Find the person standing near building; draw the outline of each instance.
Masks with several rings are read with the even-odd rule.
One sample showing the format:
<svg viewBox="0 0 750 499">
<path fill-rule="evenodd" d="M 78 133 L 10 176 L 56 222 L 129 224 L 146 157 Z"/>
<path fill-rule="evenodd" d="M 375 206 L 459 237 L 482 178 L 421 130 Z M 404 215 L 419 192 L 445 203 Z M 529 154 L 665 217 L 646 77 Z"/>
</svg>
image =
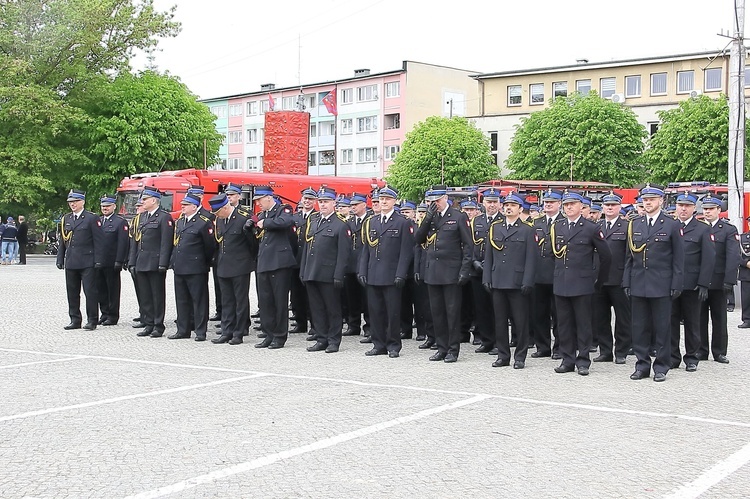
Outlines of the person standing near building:
<svg viewBox="0 0 750 499">
<path fill-rule="evenodd" d="M 683 288 L 684 248 L 679 223 L 661 210 L 665 191 L 659 187 L 648 184 L 641 191 L 644 214 L 630 221 L 628 227 L 628 250 L 622 283 L 626 296 L 631 297 L 633 349 L 637 359 L 635 369 L 630 378 L 636 381 L 648 377 L 653 367 L 655 382 L 664 382 L 671 365 L 671 333 L 670 329 L 672 300 L 678 298 Z M 653 334 L 656 354 L 652 364 L 650 349 Z"/>
<path fill-rule="evenodd" d="M 156 188 L 147 186 L 143 190 L 141 197 L 143 201 L 143 212 L 140 217 L 138 229 L 139 236 L 137 244 L 132 248 L 129 260 L 129 266 L 134 266 L 141 296 L 144 330 L 136 334 L 140 337 L 149 336 L 155 338 L 163 336 L 165 329 L 164 321 L 166 305 L 166 275 L 170 260 L 173 247 L 174 228 L 172 216 L 160 206 L 161 194 Z"/>
<path fill-rule="evenodd" d="M 463 285 L 470 281 L 469 272 L 472 260 L 473 243 L 467 216 L 449 205 L 446 186 L 432 186 L 432 195 L 426 200 L 430 203 L 426 216 L 416 232 L 416 243 L 425 245 L 425 269 L 422 278 L 427 283 L 438 351 L 429 360 L 452 363 L 457 361 L 460 349 L 461 290 Z"/>
<path fill-rule="evenodd" d="M 103 257 L 103 235 L 100 221 L 94 213 L 84 210 L 85 192 L 71 188 L 67 200 L 71 212 L 63 216 L 60 222 L 61 239 L 56 258 L 56 265 L 59 270 L 65 269 L 66 286 L 70 323 L 63 329 L 70 330 L 81 328 L 82 318 L 80 307 L 80 294 L 82 286 L 85 297 L 87 322 L 83 327 L 88 330 L 96 330 L 98 319 L 98 302 L 95 269 L 102 267 Z"/>
<path fill-rule="evenodd" d="M 26 253 L 28 242 L 28 224 L 25 219 L 23 215 L 18 216 L 17 237 L 16 235 L 19 248 L 19 264 L 26 265 Z"/>
<path fill-rule="evenodd" d="M 261 329 L 267 336 L 255 347 L 274 349 L 282 348 L 286 342 L 289 330 L 289 297 L 293 268 L 297 265 L 292 245 L 294 230 L 294 215 L 290 205 L 276 203 L 273 189 L 267 186 L 255 187 L 253 198 L 261 211 L 255 224 L 255 233 L 259 244 L 256 275 Z"/>
<path fill-rule="evenodd" d="M 199 212 L 201 201 L 199 195 L 188 193 L 181 202 L 181 215 L 175 223 L 174 244 L 170 265 L 173 270 L 176 308 L 177 312 L 177 331 L 167 338 L 172 339 L 185 339 L 191 337 L 191 329 L 195 330 L 195 341 L 205 341 L 209 316 L 208 277 L 209 268 L 215 254 L 216 244 L 213 221 Z"/>
<path fill-rule="evenodd" d="M 736 228 L 729 221 L 720 218 L 721 206 L 721 200 L 711 196 L 703 197 L 702 202 L 705 222 L 709 224 L 711 236 L 714 242 L 716 256 L 708 293 L 708 299 L 701 304 L 700 331 L 700 346 L 698 355 L 701 360 L 708 360 L 709 349 L 715 361 L 724 364 L 730 363 L 727 357 L 728 340 L 727 321 L 726 294 L 733 293 L 733 288 L 737 281 L 740 262 L 740 238 Z M 709 314 L 711 319 L 712 329 L 710 348 L 708 330 Z"/>
<path fill-rule="evenodd" d="M 126 220 L 121 216 L 114 214 L 116 203 L 115 197 L 105 194 L 100 200 L 101 215 L 100 220 L 103 237 L 103 256 L 102 267 L 96 270 L 99 305 L 101 313 L 99 324 L 105 326 L 115 325 L 119 322 L 120 308 L 121 282 L 121 271 L 127 262 L 129 241 L 129 228 Z"/>
<path fill-rule="evenodd" d="M 17 241 L 17 229 L 13 217 L 8 217 L 6 221 L 5 227 L 1 237 L 2 244 L 0 248 L 0 254 L 2 262 L 2 265 L 13 265 L 15 260 Z"/>
<path fill-rule="evenodd" d="M 746 329 L 750 328 L 750 232 L 746 232 L 741 235 L 739 245 L 740 257 L 740 261 L 738 274 L 738 278 L 740 282 L 741 308 L 741 322 L 737 327 L 741 329 Z M 750 222 L 750 216 L 745 220 Z"/>
</svg>

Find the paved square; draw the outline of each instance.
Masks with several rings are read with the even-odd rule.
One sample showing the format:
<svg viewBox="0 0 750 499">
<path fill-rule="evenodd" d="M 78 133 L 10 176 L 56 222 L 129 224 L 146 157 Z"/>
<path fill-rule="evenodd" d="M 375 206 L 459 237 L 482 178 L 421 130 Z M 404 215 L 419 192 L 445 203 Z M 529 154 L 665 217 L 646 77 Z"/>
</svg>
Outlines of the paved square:
<svg viewBox="0 0 750 499">
<path fill-rule="evenodd" d="M 590 377 L 553 373 L 556 360 L 528 358 L 527 369 L 490 368 L 493 358 L 464 343 L 458 364 L 431 363 L 413 340 L 406 340 L 400 359 L 366 358 L 358 338 L 346 337 L 338 354 L 306 353 L 304 335 L 292 335 L 284 350 L 255 350 L 253 335 L 239 346 L 136 337 L 128 319 L 137 314 L 131 278 L 124 272 L 121 324 L 92 331 L 63 331 L 68 322 L 64 278 L 50 257 L 30 257 L 28 265 L 0 268 L 4 309 L 0 316 L 0 378 L 3 386 L 0 425 L 0 498 L 102 497 L 277 498 L 304 497 L 499 497 L 746 498 L 750 489 L 750 421 L 750 333 L 737 329 L 739 310 L 729 315 L 729 365 L 703 361 L 696 373 L 671 370 L 666 383 L 629 380 L 634 358 L 627 365 L 593 364 Z M 171 272 L 168 276 L 167 335 L 175 331 Z"/>
</svg>

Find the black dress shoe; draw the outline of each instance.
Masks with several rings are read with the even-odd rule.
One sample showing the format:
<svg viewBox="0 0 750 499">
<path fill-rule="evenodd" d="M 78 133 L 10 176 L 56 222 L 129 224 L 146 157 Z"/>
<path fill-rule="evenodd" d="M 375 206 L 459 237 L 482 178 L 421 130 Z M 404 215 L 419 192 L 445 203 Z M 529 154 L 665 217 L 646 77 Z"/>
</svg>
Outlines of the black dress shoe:
<svg viewBox="0 0 750 499">
<path fill-rule="evenodd" d="M 205 336 L 196 336 L 194 340 L 194 341 L 199 342 L 207 341 Z"/>
<path fill-rule="evenodd" d="M 612 362 L 613 358 L 611 355 L 606 355 L 602 354 L 592 359 L 593 362 Z"/>
<path fill-rule="evenodd" d="M 499 351 L 498 348 L 494 347 L 488 352 L 486 352 L 490 355 L 498 355 Z"/>
<path fill-rule="evenodd" d="M 403 332 L 401 333 L 400 334 L 400 339 L 404 340 L 405 339 L 412 339 L 413 335 L 413 333 L 411 332 Z"/>
<path fill-rule="evenodd" d="M 253 326 L 253 328 L 252 329 L 256 331 L 262 331 L 262 328 L 259 324 L 258 326 Z"/>
<path fill-rule="evenodd" d="M 296 325 L 291 328 L 290 327 L 289 333 L 294 334 L 303 333 L 307 333 L 307 328 L 300 327 L 299 325 Z"/>
<path fill-rule="evenodd" d="M 325 353 L 335 353 L 339 351 L 339 346 L 335 345 L 328 345 L 325 350 Z"/>
<path fill-rule="evenodd" d="M 589 368 L 587 367 L 579 367 L 578 370 L 578 374 L 582 376 L 586 376 L 589 375 Z"/>
<path fill-rule="evenodd" d="M 138 329 L 146 327 L 146 324 L 141 322 L 137 322 L 131 327 Z"/>
<path fill-rule="evenodd" d="M 475 353 L 488 353 L 492 348 L 491 346 L 487 345 L 482 345 L 475 349 Z"/>
<path fill-rule="evenodd" d="M 572 372 L 576 369 L 575 368 L 574 366 L 567 366 L 563 364 L 560 365 L 554 368 L 555 373 L 565 373 Z"/>
<path fill-rule="evenodd" d="M 308 347 L 307 346 L 307 351 L 312 352 L 320 351 L 324 351 L 327 347 L 326 343 L 324 343 L 319 341 L 314 344 Z"/>
<path fill-rule="evenodd" d="M 140 317 L 136 317 L 131 320 L 134 322 L 142 322 L 142 318 Z"/>
<path fill-rule="evenodd" d="M 653 380 L 656 382 L 662 382 L 666 380 L 666 373 L 665 373 L 658 372 L 654 374 Z"/>
<path fill-rule="evenodd" d="M 636 370 L 630 375 L 630 379 L 633 380 L 638 380 L 646 378 L 649 376 L 649 373 L 645 371 L 640 370 Z"/>
<path fill-rule="evenodd" d="M 153 331 L 152 329 L 144 329 L 144 330 L 137 333 L 137 337 L 146 337 L 151 335 Z"/>
<path fill-rule="evenodd" d="M 390 358 L 397 358 L 400 356 L 399 352 L 395 351 L 390 351 L 392 352 L 388 352 L 389 359 Z"/>
<path fill-rule="evenodd" d="M 370 336 L 365 336 L 364 338 L 360 339 L 359 343 L 366 344 L 372 343 L 372 340 Z"/>
<path fill-rule="evenodd" d="M 728 364 L 729 362 L 728 358 L 724 355 L 719 355 L 714 358 L 714 359 L 716 362 L 724 364 Z"/>
<path fill-rule="evenodd" d="M 426 335 L 417 335 L 415 339 L 417 341 L 425 341 L 426 339 Z"/>
<path fill-rule="evenodd" d="M 542 352 L 536 351 L 538 352 L 533 352 L 531 355 L 532 358 L 538 358 L 549 357 L 551 356 L 551 352 Z"/>
<path fill-rule="evenodd" d="M 428 349 L 435 344 L 434 340 L 428 339 L 426 341 L 418 346 L 418 349 Z"/>
<path fill-rule="evenodd" d="M 236 345 L 244 343 L 242 337 L 232 337 L 227 343 L 230 345 Z"/>
<path fill-rule="evenodd" d="M 516 360 L 513 365 L 513 369 L 524 369 L 525 367 L 525 363 L 524 361 Z"/>
<path fill-rule="evenodd" d="M 92 322 L 87 322 L 83 327 L 83 329 L 88 330 L 94 330 L 97 328 L 97 324 Z"/>
<path fill-rule="evenodd" d="M 552 353 L 551 355 L 551 359 L 556 360 L 561 360 L 562 358 L 562 356 L 558 353 Z"/>
<path fill-rule="evenodd" d="M 692 364 L 687 364 L 686 369 L 687 372 L 696 372 L 698 367 L 697 364 L 696 364 L 690 363 Z"/>
<path fill-rule="evenodd" d="M 444 361 L 446 363 L 456 363 L 458 358 L 457 355 L 450 353 L 449 353 L 445 356 Z"/>
<path fill-rule="evenodd" d="M 80 329 L 81 327 L 81 325 L 80 324 L 70 323 L 62 328 L 65 330 L 71 330 Z"/>
<path fill-rule="evenodd" d="M 221 315 L 217 313 L 213 315 L 207 320 L 212 321 L 220 321 L 221 319 Z"/>
<path fill-rule="evenodd" d="M 344 332 L 342 332 L 342 336 L 359 336 L 361 333 L 361 329 L 355 328 L 349 328 Z"/>
<path fill-rule="evenodd" d="M 181 334 L 175 333 L 168 336 L 168 339 L 188 339 L 191 337 L 189 333 L 187 334 Z"/>
<path fill-rule="evenodd" d="M 285 341 L 280 339 L 275 339 L 268 345 L 267 349 L 280 349 L 284 347 L 285 345 Z"/>
<path fill-rule="evenodd" d="M 372 349 L 366 352 L 365 353 L 366 356 L 372 356 L 385 355 L 387 352 L 384 350 L 379 350 L 375 348 L 372 348 Z"/>
<path fill-rule="evenodd" d="M 447 355 L 444 353 L 438 352 L 429 357 L 430 362 L 431 361 L 441 361 L 445 359 Z"/>
<path fill-rule="evenodd" d="M 223 335 L 216 338 L 214 338 L 210 341 L 215 344 L 221 344 L 229 342 L 232 337 L 230 336 Z"/>
<path fill-rule="evenodd" d="M 163 332 L 155 331 L 153 331 L 149 336 L 152 338 L 159 338 L 163 336 Z"/>
<path fill-rule="evenodd" d="M 744 321 L 736 327 L 743 329 L 750 328 L 750 321 Z"/>
<path fill-rule="evenodd" d="M 625 364 L 626 362 L 626 358 L 624 357 L 616 357 L 615 360 L 615 364 Z"/>
<path fill-rule="evenodd" d="M 311 334 L 306 337 L 306 341 L 317 341 L 317 335 L 315 334 Z"/>
<path fill-rule="evenodd" d="M 106 316 L 102 316 L 97 320 L 97 324 L 101 325 L 103 322 L 107 320 L 107 318 Z"/>
<path fill-rule="evenodd" d="M 263 332 L 261 332 L 257 334 L 257 337 L 262 339 L 267 337 L 267 333 Z"/>
<path fill-rule="evenodd" d="M 492 367 L 506 367 L 510 365 L 510 363 L 509 359 L 497 359 L 492 363 Z"/>
<path fill-rule="evenodd" d="M 263 341 L 256 344 L 255 343 L 255 348 L 267 348 L 273 341 L 273 337 L 266 337 Z"/>
<path fill-rule="evenodd" d="M 114 321 L 110 319 L 107 319 L 100 323 L 103 326 L 112 326 L 117 325 L 117 321 Z"/>
<path fill-rule="evenodd" d="M 729 305 L 727 307 L 727 312 L 734 312 L 735 308 L 735 306 Z"/>
</svg>

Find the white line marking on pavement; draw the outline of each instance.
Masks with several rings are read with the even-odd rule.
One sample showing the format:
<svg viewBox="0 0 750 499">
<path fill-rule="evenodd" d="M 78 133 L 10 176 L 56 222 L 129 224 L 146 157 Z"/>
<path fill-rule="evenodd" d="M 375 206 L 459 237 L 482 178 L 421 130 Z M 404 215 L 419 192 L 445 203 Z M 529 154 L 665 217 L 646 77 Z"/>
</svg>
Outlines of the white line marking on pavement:
<svg viewBox="0 0 750 499">
<path fill-rule="evenodd" d="M 264 376 L 263 374 L 255 374 L 253 375 L 226 379 L 180 387 L 123 396 L 83 403 L 39 410 L 7 416 L 0 417 L 0 422 L 4 422 L 14 420 L 60 412 L 97 406 L 123 401 L 149 397 L 174 393 L 207 387 L 209 387 L 256 378 Z"/>
<path fill-rule="evenodd" d="M 70 357 L 54 359 L 39 361 L 35 361 L 15 364 L 5 365 L 0 365 L 0 369 L 7 369 L 11 368 L 28 366 L 32 365 L 52 363 L 56 363 L 75 360 L 85 359 L 88 357 L 82 356 L 73 356 L 75 357 Z"/>
<path fill-rule="evenodd" d="M 664 499 L 695 499 L 722 480 L 730 475 L 749 462 L 750 462 L 750 442 L 743 447 L 702 474 L 695 480 L 682 486 L 672 493 L 664 497 Z"/>
<path fill-rule="evenodd" d="M 421 419 L 450 410 L 473 404 L 492 397 L 488 395 L 478 395 L 471 398 L 424 410 L 416 413 L 358 429 L 353 431 L 316 441 L 310 444 L 268 455 L 206 474 L 195 477 L 160 488 L 130 496 L 126 499 L 141 499 L 161 497 L 234 475 L 263 467 L 300 455 L 327 448 L 389 428 Z"/>
</svg>

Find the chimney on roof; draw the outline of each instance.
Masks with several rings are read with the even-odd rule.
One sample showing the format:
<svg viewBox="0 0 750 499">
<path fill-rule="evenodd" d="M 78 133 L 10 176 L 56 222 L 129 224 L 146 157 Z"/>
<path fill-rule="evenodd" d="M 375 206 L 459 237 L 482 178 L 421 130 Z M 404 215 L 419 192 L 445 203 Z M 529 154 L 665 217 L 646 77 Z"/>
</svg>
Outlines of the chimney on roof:
<svg viewBox="0 0 750 499">
<path fill-rule="evenodd" d="M 370 69 L 355 69 L 354 72 L 354 76 L 366 76 L 370 74 Z"/>
<path fill-rule="evenodd" d="M 588 64 L 589 60 L 585 58 L 581 58 L 583 59 L 577 59 L 576 62 L 578 64 Z"/>
<path fill-rule="evenodd" d="M 261 91 L 270 91 L 275 89 L 275 84 L 273 83 L 264 83 L 266 84 L 261 84 Z"/>
</svg>

